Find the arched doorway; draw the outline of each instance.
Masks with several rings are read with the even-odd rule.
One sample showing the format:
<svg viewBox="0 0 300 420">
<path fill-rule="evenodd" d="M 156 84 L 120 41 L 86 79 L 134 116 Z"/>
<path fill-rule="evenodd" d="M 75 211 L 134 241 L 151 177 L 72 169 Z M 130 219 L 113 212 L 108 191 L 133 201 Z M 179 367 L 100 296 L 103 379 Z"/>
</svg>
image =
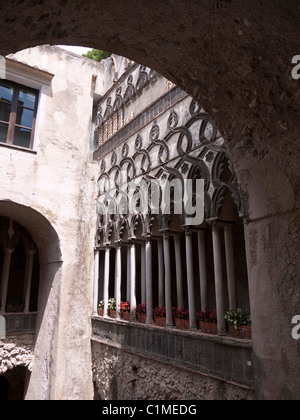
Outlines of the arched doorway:
<svg viewBox="0 0 300 420">
<path fill-rule="evenodd" d="M 17 222 L 9 218 L 0 216 L 0 233 L 1 255 L 0 262 L 1 284 L 1 314 L 11 319 L 7 324 L 7 333 L 18 332 L 25 331 L 29 329 L 35 330 L 35 324 L 33 316 L 32 321 L 26 322 L 27 318 L 37 313 L 38 303 L 39 278 L 40 274 L 39 256 L 38 249 L 29 232 Z M 18 317 L 13 316 L 18 313 Z M 13 319 L 18 320 L 19 321 L 14 322 Z"/>
<path fill-rule="evenodd" d="M 29 325 L 25 318 L 35 315 L 35 321 L 29 329 L 25 329 L 24 341 L 28 340 L 25 335 L 34 333 L 34 349 L 35 353 L 43 356 L 37 358 L 33 366 L 30 376 L 26 373 L 26 368 L 6 372 L 4 376 L 9 383 L 14 399 L 24 399 L 24 392 L 31 395 L 35 393 L 37 384 L 43 381 L 47 384 L 49 380 L 47 373 L 50 369 L 45 367 L 56 354 L 49 349 L 55 344 L 54 340 L 57 333 L 55 320 L 59 313 L 60 288 L 54 290 L 54 285 L 60 282 L 62 259 L 59 240 L 56 231 L 47 219 L 39 212 L 34 209 L 12 201 L 0 201 L 0 209 L 2 228 L 1 244 L 6 246 L 17 251 L 14 257 L 6 261 L 7 270 L 5 272 L 5 252 L 2 252 L 2 273 L 7 272 L 5 315 L 7 320 L 12 316 L 16 318 L 15 331 L 10 331 L 8 321 L 7 325 L 8 339 L 12 340 L 11 349 L 15 350 L 16 344 L 15 339 L 18 343 L 16 347 L 23 348 L 22 338 L 24 331 L 10 339 L 9 332 L 17 333 L 20 326 L 20 318 L 24 320 L 24 326 Z M 12 308 L 18 312 L 7 313 L 8 308 L 7 301 L 13 296 L 20 297 L 22 308 Z M 28 278 L 30 265 L 32 269 L 31 288 L 27 287 L 30 283 L 23 280 Z M 2 377 L 3 393 L 7 388 L 6 383 Z M 29 259 L 25 249 L 31 250 L 29 256 L 37 258 Z M 10 349 L 10 340 L 7 345 Z M 5 249 L 2 245 L 0 248 Z"/>
<path fill-rule="evenodd" d="M 8 371 L 5 375 L 0 375 L 0 401 L 19 401 L 24 400 L 26 388 L 29 378 L 29 374 L 28 370 L 24 367 L 20 366 Z"/>
</svg>

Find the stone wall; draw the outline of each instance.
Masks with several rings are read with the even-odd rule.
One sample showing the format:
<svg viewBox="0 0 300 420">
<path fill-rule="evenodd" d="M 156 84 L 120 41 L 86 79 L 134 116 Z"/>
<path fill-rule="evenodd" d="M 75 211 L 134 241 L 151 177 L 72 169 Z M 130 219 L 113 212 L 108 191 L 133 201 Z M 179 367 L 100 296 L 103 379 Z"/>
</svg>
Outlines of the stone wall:
<svg viewBox="0 0 300 420">
<path fill-rule="evenodd" d="M 93 393 L 91 371 L 85 367 L 91 365 L 90 342 L 90 317 L 92 310 L 92 292 L 95 209 L 94 205 L 95 191 L 93 164 L 90 159 L 90 141 L 92 112 L 96 91 L 96 76 L 100 77 L 105 68 L 95 62 L 62 50 L 56 47 L 45 46 L 30 49 L 10 56 L 8 67 L 17 60 L 19 72 L 27 75 L 22 84 L 30 83 L 30 77 L 36 82 L 38 72 L 52 74 L 51 82 L 41 83 L 34 146 L 33 150 L 26 151 L 4 145 L 0 146 L 0 172 L 2 181 L 0 188 L 0 214 L 13 218 L 28 230 L 36 243 L 39 251 L 41 267 L 37 323 L 36 361 L 34 365 L 27 393 L 27 399 L 63 399 L 71 397 L 89 400 Z M 112 60 L 107 61 L 109 72 Z"/>
<path fill-rule="evenodd" d="M 168 400 L 185 399 L 254 399 L 251 343 L 229 338 L 214 337 L 199 333 L 179 332 L 173 329 L 168 331 L 155 327 L 104 320 L 94 316 L 93 321 L 92 354 L 93 358 L 93 375 L 96 392 L 96 397 L 103 399 L 126 400 L 164 399 Z"/>
<path fill-rule="evenodd" d="M 110 400 L 250 400 L 254 399 L 254 394 L 253 390 L 241 387 L 225 381 L 221 381 L 209 376 L 199 374 L 197 372 L 175 366 L 170 363 L 164 363 L 97 342 L 93 340 L 92 345 L 94 362 L 93 367 L 95 390 L 95 399 Z"/>
</svg>

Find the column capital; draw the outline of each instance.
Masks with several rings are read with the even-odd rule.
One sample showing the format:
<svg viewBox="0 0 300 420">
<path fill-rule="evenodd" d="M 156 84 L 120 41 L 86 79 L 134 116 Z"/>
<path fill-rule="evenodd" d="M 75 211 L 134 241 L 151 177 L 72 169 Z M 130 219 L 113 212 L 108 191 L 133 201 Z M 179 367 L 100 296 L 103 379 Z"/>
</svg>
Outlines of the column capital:
<svg viewBox="0 0 300 420">
<path fill-rule="evenodd" d="M 220 225 L 220 219 L 216 217 L 214 218 L 206 219 L 206 222 L 210 225 L 214 227 L 215 226 L 219 227 Z"/>
<path fill-rule="evenodd" d="M 143 236 L 144 240 L 144 244 L 151 242 L 152 238 L 151 234 L 147 234 Z"/>
<path fill-rule="evenodd" d="M 26 253 L 28 256 L 32 256 L 36 254 L 37 250 L 35 249 L 26 249 Z"/>
<path fill-rule="evenodd" d="M 188 237 L 192 236 L 193 235 L 193 231 L 191 230 L 187 227 L 185 230 L 185 236 Z"/>
<path fill-rule="evenodd" d="M 5 247 L 4 252 L 6 255 L 11 255 L 15 250 L 15 248 L 6 248 Z"/>
</svg>

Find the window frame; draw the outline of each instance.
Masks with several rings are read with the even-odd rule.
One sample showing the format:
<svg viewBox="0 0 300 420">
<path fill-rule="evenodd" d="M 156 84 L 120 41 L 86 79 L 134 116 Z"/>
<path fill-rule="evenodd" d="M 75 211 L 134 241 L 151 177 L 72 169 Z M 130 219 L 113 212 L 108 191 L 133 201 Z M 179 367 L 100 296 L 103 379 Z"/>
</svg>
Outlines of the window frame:
<svg viewBox="0 0 300 420">
<path fill-rule="evenodd" d="M 6 138 L 6 142 L 0 142 L 0 145 L 8 145 L 19 148 L 27 150 L 33 150 L 36 123 L 38 107 L 39 97 L 40 92 L 36 89 L 17 83 L 11 81 L 6 79 L 0 79 L 0 82 L 4 82 L 13 88 L 13 94 L 9 119 L 9 122 L 0 120 L 0 123 L 8 126 L 8 129 Z M 23 106 L 22 109 L 33 111 L 32 128 L 26 127 L 16 123 L 17 117 L 19 93 L 23 89 L 35 95 L 35 102 L 34 109 Z M 15 132 L 16 128 L 19 128 L 27 130 L 31 130 L 30 142 L 29 147 L 19 146 L 14 144 L 15 136 Z M 5 101 L 0 101 L 1 102 L 5 103 Z"/>
</svg>

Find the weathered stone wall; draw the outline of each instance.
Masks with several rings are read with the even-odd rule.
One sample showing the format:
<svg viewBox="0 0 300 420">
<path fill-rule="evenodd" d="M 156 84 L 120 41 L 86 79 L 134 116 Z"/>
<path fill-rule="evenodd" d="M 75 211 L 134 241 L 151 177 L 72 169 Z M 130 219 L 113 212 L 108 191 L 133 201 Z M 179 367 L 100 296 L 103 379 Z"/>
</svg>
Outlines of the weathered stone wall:
<svg viewBox="0 0 300 420">
<path fill-rule="evenodd" d="M 148 357 L 145 357 L 95 341 L 92 342 L 93 360 L 93 369 L 95 389 L 95 398 L 106 400 L 252 400 L 255 394 L 248 388 L 235 385 L 229 382 L 218 380 L 209 375 L 205 375 L 167 363 L 163 363 Z"/>
<path fill-rule="evenodd" d="M 41 278 L 37 324 L 37 339 L 35 349 L 36 357 L 27 394 L 27 399 L 39 399 L 90 398 L 92 394 L 91 370 L 85 367 L 91 365 L 90 342 L 90 317 L 92 310 L 93 251 L 94 241 L 95 210 L 94 201 L 95 197 L 93 164 L 90 160 L 90 144 L 91 122 L 96 80 L 99 70 L 99 63 L 63 51 L 55 47 L 46 46 L 21 52 L 9 58 L 55 75 L 50 84 L 46 84 L 41 87 L 34 146 L 34 150 L 29 152 L 2 145 L 0 149 L 0 172 L 2 180 L 0 188 L 0 214 L 12 217 L 26 228 L 31 234 L 39 248 L 41 264 Z M 73 378 L 66 382 L 66 377 Z"/>
</svg>

